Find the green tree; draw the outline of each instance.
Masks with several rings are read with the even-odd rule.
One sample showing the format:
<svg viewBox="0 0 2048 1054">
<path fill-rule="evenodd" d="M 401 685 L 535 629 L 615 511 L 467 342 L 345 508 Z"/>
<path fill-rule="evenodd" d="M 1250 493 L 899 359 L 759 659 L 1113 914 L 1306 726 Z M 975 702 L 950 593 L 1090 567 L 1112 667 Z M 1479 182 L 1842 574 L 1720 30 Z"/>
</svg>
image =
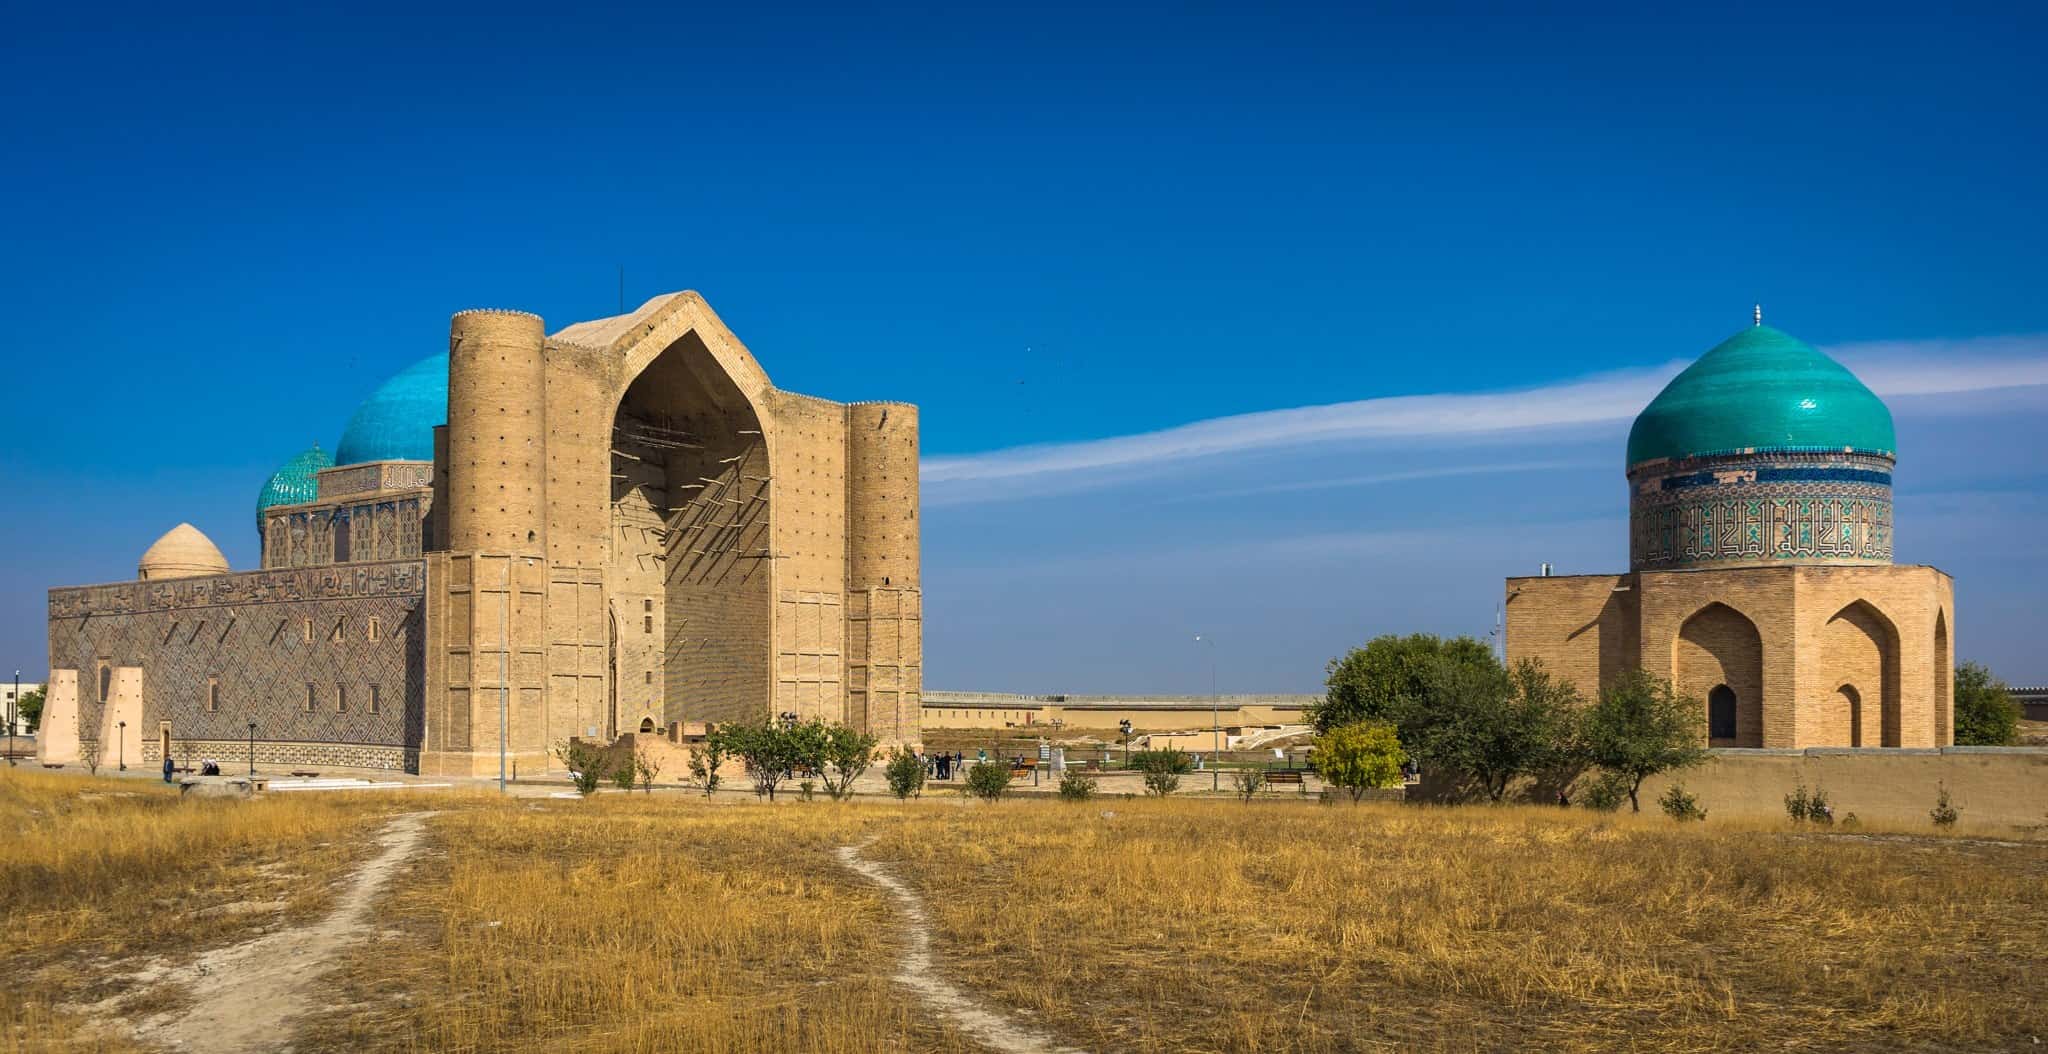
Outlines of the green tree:
<svg viewBox="0 0 2048 1054">
<path fill-rule="evenodd" d="M 720 726 L 719 731 L 731 755 L 742 760 L 757 795 L 773 801 L 781 784 L 792 777 L 805 759 L 801 756 L 811 744 L 800 744 L 792 733 L 771 719 L 758 723 L 733 723 Z"/>
<path fill-rule="evenodd" d="M 1706 758 L 1701 700 L 1677 693 L 1669 682 L 1636 671 L 1625 675 L 1585 713 L 1581 730 L 1587 761 L 1625 780 L 1632 812 L 1640 812 L 1639 789 L 1646 776 L 1693 766 Z"/>
<path fill-rule="evenodd" d="M 691 747 L 689 765 L 691 775 L 700 782 L 707 797 L 713 795 L 722 778 L 720 769 L 732 755 L 731 746 L 722 726 L 713 725 L 708 729 L 703 744 Z"/>
<path fill-rule="evenodd" d="M 45 692 L 39 688 L 23 692 L 16 701 L 17 712 L 24 725 L 26 733 L 33 735 L 39 730 L 40 722 L 45 703 Z"/>
<path fill-rule="evenodd" d="M 983 761 L 975 764 L 968 769 L 966 782 L 969 793 L 989 801 L 999 800 L 1007 790 L 1012 779 L 1011 769 L 1006 763 Z"/>
<path fill-rule="evenodd" d="M 606 755 L 596 747 L 575 738 L 558 743 L 553 749 L 553 753 L 569 771 L 572 783 L 579 794 L 587 797 L 595 792 L 607 775 Z"/>
<path fill-rule="evenodd" d="M 2006 746 L 2016 744 L 2021 708 L 2011 697 L 2007 685 L 1993 676 L 1987 668 L 1976 662 L 1964 662 L 1955 669 L 1953 695 L 1954 717 L 1954 741 L 1956 745 Z"/>
<path fill-rule="evenodd" d="M 835 801 L 851 797 L 853 783 L 871 765 L 879 739 L 876 735 L 858 730 L 843 724 L 832 724 L 823 727 L 822 758 L 827 768 L 819 769 L 828 793 Z"/>
<path fill-rule="evenodd" d="M 1315 737 L 1309 758 L 1310 765 L 1326 782 L 1349 792 L 1354 802 L 1360 800 L 1367 789 L 1398 787 L 1403 781 L 1402 766 L 1407 757 L 1394 726 L 1386 721 L 1366 721 L 1334 728 Z"/>
<path fill-rule="evenodd" d="M 1310 708 L 1309 719 L 1319 733 L 1364 720 L 1385 720 L 1399 724 L 1410 707 L 1423 696 L 1425 681 L 1440 661 L 1477 667 L 1498 666 L 1486 644 L 1470 637 L 1442 638 L 1427 633 L 1406 636 L 1384 635 L 1329 662 L 1326 668 L 1326 696 Z"/>
<path fill-rule="evenodd" d="M 1144 782 L 1148 793 L 1164 797 L 1178 789 L 1181 776 L 1193 771 L 1193 763 L 1190 755 L 1175 746 L 1166 749 L 1140 751 L 1132 756 L 1131 766 L 1144 774 Z"/>
<path fill-rule="evenodd" d="M 637 773 L 639 784 L 643 792 L 650 795 L 655 778 L 661 773 L 662 766 L 659 760 L 649 749 L 641 748 L 636 751 L 631 762 Z"/>
<path fill-rule="evenodd" d="M 1488 658 L 1484 663 L 1441 659 L 1433 663 L 1423 678 L 1420 700 L 1412 703 L 1398 733 L 1408 752 L 1423 763 L 1465 775 L 1477 783 L 1492 802 L 1502 801 L 1515 778 L 1563 767 L 1564 760 L 1576 755 L 1576 731 L 1580 700 L 1572 684 L 1549 675 L 1535 660 L 1523 660 L 1510 672 Z"/>
<path fill-rule="evenodd" d="M 902 801 L 914 796 L 920 796 L 926 777 L 924 762 L 914 754 L 901 749 L 893 750 L 884 770 L 884 776 L 892 793 Z"/>
</svg>

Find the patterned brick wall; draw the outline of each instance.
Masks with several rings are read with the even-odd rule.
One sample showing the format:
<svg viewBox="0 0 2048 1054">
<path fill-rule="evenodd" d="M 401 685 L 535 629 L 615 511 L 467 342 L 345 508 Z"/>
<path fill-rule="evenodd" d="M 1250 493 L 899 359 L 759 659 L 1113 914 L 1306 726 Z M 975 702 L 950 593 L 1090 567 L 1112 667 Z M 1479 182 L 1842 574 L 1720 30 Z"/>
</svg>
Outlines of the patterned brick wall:
<svg viewBox="0 0 2048 1054">
<path fill-rule="evenodd" d="M 79 671 L 78 720 L 81 736 L 98 737 L 106 701 L 99 696 L 96 672 L 100 665 L 141 671 L 141 748 L 146 759 L 158 759 L 164 723 L 175 743 L 247 741 L 249 722 L 256 722 L 259 751 L 268 742 L 279 759 L 337 765 L 342 755 L 403 760 L 418 751 L 424 717 L 423 565 L 418 560 L 56 589 L 50 592 L 50 659 L 52 668 Z"/>
</svg>

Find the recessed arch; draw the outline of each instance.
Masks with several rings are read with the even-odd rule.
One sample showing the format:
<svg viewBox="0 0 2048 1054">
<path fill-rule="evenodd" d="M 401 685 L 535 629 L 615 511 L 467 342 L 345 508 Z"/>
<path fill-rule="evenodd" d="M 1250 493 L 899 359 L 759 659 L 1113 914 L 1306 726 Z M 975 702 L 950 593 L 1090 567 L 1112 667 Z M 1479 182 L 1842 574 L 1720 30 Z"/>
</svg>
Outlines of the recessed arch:
<svg viewBox="0 0 2048 1054">
<path fill-rule="evenodd" d="M 1828 684 L 1853 686 L 1857 710 L 1853 717 L 1849 711 L 1833 704 L 1816 717 L 1813 727 L 1802 729 L 1801 744 L 1813 746 L 1901 746 L 1903 737 L 1899 675 L 1899 634 L 1893 622 L 1868 600 L 1856 599 L 1837 610 L 1822 627 L 1820 663 Z"/>
<path fill-rule="evenodd" d="M 642 733 L 653 733 L 656 729 L 655 721 L 651 716 L 643 717 L 639 730 Z"/>
<path fill-rule="evenodd" d="M 772 498 L 767 412 L 749 386 L 766 384 L 757 367 L 737 377 L 699 328 L 685 328 L 663 344 L 659 324 L 632 347 L 611 423 L 611 481 L 606 588 L 621 637 L 613 653 L 614 685 L 660 724 L 682 720 L 729 720 L 752 712 L 751 701 L 770 697 L 770 673 L 758 660 L 770 651 Z"/>
<path fill-rule="evenodd" d="M 1933 647 L 1934 653 L 1932 665 L 1934 682 L 1931 696 L 1934 708 L 1935 742 L 1937 746 L 1953 745 L 1953 659 L 1945 611 L 1937 609 Z"/>
<path fill-rule="evenodd" d="M 1763 651 L 1760 631 L 1749 617 L 1726 603 L 1714 602 L 1702 607 L 1682 623 L 1672 643 L 1673 684 L 1679 692 L 1704 701 L 1709 733 L 1713 732 L 1713 707 L 1716 697 L 1734 710 L 1733 736 L 1708 738 L 1710 746 L 1763 747 L 1766 709 L 1773 703 L 1763 693 Z"/>
</svg>

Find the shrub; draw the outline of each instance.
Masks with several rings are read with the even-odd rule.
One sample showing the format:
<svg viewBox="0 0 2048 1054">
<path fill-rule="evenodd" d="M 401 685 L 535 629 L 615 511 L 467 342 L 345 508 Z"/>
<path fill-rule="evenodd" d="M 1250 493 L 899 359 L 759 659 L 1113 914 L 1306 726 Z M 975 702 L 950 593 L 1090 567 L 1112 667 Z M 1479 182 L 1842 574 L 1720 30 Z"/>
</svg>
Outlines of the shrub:
<svg viewBox="0 0 2048 1054">
<path fill-rule="evenodd" d="M 1938 784 L 1937 802 L 1930 814 L 1931 821 L 1938 827 L 1945 829 L 1953 827 L 1959 817 L 1959 810 L 1952 805 L 1951 796 L 1944 785 Z"/>
<path fill-rule="evenodd" d="M 1834 817 L 1830 799 L 1824 788 L 1817 787 L 1810 793 L 1802 782 L 1797 787 L 1794 793 L 1786 796 L 1784 802 L 1789 817 L 1795 823 L 1811 822 L 1823 826 L 1832 825 Z"/>
<path fill-rule="evenodd" d="M 1402 765 L 1406 756 L 1394 727 L 1390 723 L 1374 721 L 1348 725 L 1333 729 L 1316 737 L 1309 759 L 1311 767 L 1329 784 L 1348 790 L 1354 802 L 1360 800 L 1365 790 L 1400 786 L 1403 780 Z"/>
<path fill-rule="evenodd" d="M 1063 776 L 1058 786 L 1059 796 L 1063 799 L 1073 801 L 1088 801 L 1096 795 L 1098 789 L 1097 780 L 1081 769 L 1068 768 Z"/>
<path fill-rule="evenodd" d="M 1233 786 L 1237 795 L 1248 804 L 1265 785 L 1265 775 L 1261 769 L 1248 768 L 1238 770 L 1233 776 Z"/>
<path fill-rule="evenodd" d="M 983 761 L 975 764 L 968 769 L 966 780 L 968 792 L 977 797 L 990 801 L 999 800 L 1007 790 L 1012 780 L 1012 774 L 1008 765 L 1003 763 Z"/>
<path fill-rule="evenodd" d="M 1164 750 L 1144 750 L 1132 756 L 1132 766 L 1144 773 L 1144 782 L 1148 793 L 1161 796 L 1167 795 L 1178 789 L 1180 776 L 1193 771 L 1192 757 L 1175 747 Z"/>
<path fill-rule="evenodd" d="M 1603 772 L 1580 794 L 1579 801 L 1585 807 L 1596 811 L 1611 812 L 1618 810 L 1628 799 L 1627 780 L 1619 774 Z"/>
<path fill-rule="evenodd" d="M 609 772 L 609 777 L 620 790 L 628 792 L 635 788 L 638 774 L 636 767 L 630 759 Z"/>
<path fill-rule="evenodd" d="M 1696 796 L 1685 792 L 1681 784 L 1673 783 L 1659 800 L 1659 804 L 1666 815 L 1679 822 L 1694 821 L 1702 821 L 1707 818 L 1707 811 L 1699 807 Z"/>
<path fill-rule="evenodd" d="M 606 776 L 606 761 L 602 752 L 579 740 L 572 739 L 557 744 L 552 751 L 569 771 L 572 783 L 579 794 L 586 796 L 593 794 Z"/>
<path fill-rule="evenodd" d="M 921 796 L 921 790 L 926 776 L 924 764 L 916 755 L 902 750 L 893 752 L 884 769 L 884 776 L 891 792 L 900 800 L 906 800 L 914 796 Z"/>
</svg>

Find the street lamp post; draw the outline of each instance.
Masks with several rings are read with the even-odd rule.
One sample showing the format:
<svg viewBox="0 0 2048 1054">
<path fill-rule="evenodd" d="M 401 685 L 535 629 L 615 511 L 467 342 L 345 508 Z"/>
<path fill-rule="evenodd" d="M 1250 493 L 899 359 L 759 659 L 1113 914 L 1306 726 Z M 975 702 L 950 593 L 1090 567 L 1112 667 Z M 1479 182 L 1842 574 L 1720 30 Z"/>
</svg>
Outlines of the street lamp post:
<svg viewBox="0 0 2048 1054">
<path fill-rule="evenodd" d="M 117 749 L 118 771 L 125 771 L 125 721 L 117 721 Z"/>
<path fill-rule="evenodd" d="M 1208 648 L 1210 670 L 1212 713 L 1212 733 L 1213 737 L 1211 761 L 1212 777 L 1212 790 L 1220 790 L 1220 757 L 1222 750 L 1222 743 L 1220 729 L 1220 698 L 1217 693 L 1216 670 L 1216 657 L 1213 636 L 1199 634 L 1194 637 L 1195 642 L 1206 644 Z"/>
<path fill-rule="evenodd" d="M 255 722 L 249 722 L 247 726 L 249 735 L 248 742 L 249 749 L 248 760 L 248 774 L 253 777 L 256 773 L 254 763 L 254 737 L 257 726 Z"/>
<path fill-rule="evenodd" d="M 1120 721 L 1119 727 L 1123 738 L 1124 754 L 1124 769 L 1129 770 L 1129 747 L 1133 726 L 1129 719 L 1124 719 Z"/>
<path fill-rule="evenodd" d="M 20 670 L 15 670 L 14 675 L 14 693 L 10 700 L 8 719 L 9 742 L 8 751 L 8 763 L 11 767 L 15 765 L 14 748 L 15 729 L 18 721 L 18 709 L 20 697 Z"/>
</svg>

